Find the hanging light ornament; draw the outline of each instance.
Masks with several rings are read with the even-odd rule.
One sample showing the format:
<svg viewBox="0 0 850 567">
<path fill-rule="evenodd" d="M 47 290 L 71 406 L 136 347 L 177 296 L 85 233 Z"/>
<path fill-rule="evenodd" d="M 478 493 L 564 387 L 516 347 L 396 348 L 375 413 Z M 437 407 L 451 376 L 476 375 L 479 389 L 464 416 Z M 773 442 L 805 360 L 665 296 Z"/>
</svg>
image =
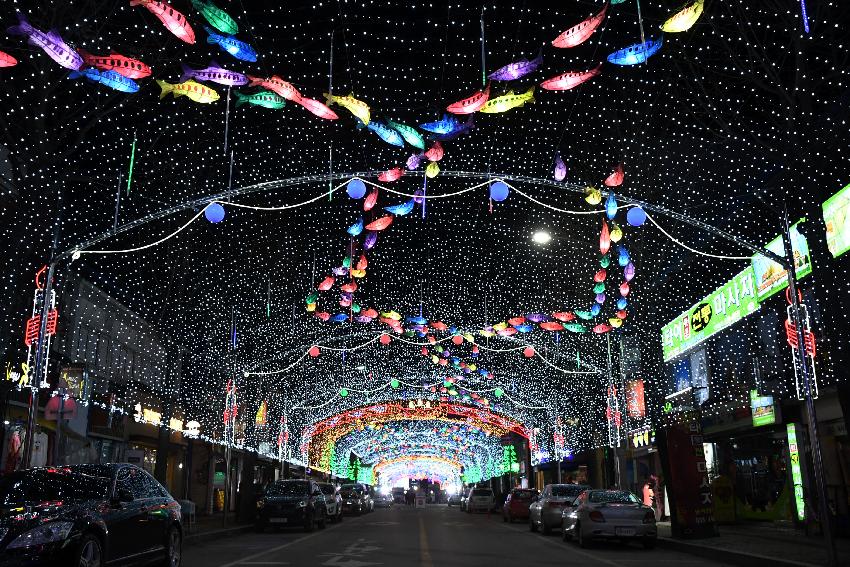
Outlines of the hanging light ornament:
<svg viewBox="0 0 850 567">
<path fill-rule="evenodd" d="M 597 304 L 595 304 L 591 306 L 590 312 L 592 316 L 592 317 L 596 317 L 601 311 L 601 307 Z"/>
<path fill-rule="evenodd" d="M 426 168 L 426 178 L 433 178 L 437 176 L 440 172 L 440 168 L 437 162 L 430 162 Z"/>
<path fill-rule="evenodd" d="M 613 193 L 609 193 L 609 194 L 606 200 L 606 215 L 609 220 L 613 220 L 616 216 L 618 208 L 617 202 L 615 197 Z"/>
<path fill-rule="evenodd" d="M 610 63 L 626 66 L 644 63 L 650 57 L 659 51 L 663 43 L 663 33 L 657 40 L 650 39 L 642 43 L 636 44 L 617 51 L 609 55 L 607 59 Z"/>
<path fill-rule="evenodd" d="M 500 181 L 496 181 L 490 185 L 490 198 L 495 201 L 500 202 L 506 200 L 509 194 L 509 188 L 504 182 Z"/>
<path fill-rule="evenodd" d="M 585 200 L 588 204 L 593 205 L 598 205 L 602 199 L 602 195 L 600 190 L 592 186 L 588 186 L 585 190 Z"/>
<path fill-rule="evenodd" d="M 225 210 L 223 206 L 218 203 L 214 202 L 206 207 L 204 211 L 205 218 L 211 223 L 215 224 L 221 222 L 225 217 Z"/>
<path fill-rule="evenodd" d="M 346 191 L 350 198 L 357 200 L 363 198 L 366 193 L 366 187 L 363 181 L 359 179 L 353 179 L 348 182 Z"/>
<path fill-rule="evenodd" d="M 625 268 L 630 262 L 630 257 L 628 252 L 626 248 L 622 246 L 619 247 L 618 263 L 620 266 Z"/>
<path fill-rule="evenodd" d="M 627 307 L 628 303 L 626 299 L 625 298 L 621 298 L 617 300 L 617 307 L 619 310 L 623 310 Z"/>
<path fill-rule="evenodd" d="M 624 179 L 624 170 L 622 164 L 618 164 L 614 169 L 614 170 L 604 181 L 604 185 L 608 187 L 615 187 L 619 186 L 623 183 Z"/>
<path fill-rule="evenodd" d="M 567 167 L 561 156 L 559 152 L 556 152 L 555 156 L 554 167 L 554 179 L 559 182 L 563 181 L 566 177 L 567 171 Z"/>
<path fill-rule="evenodd" d="M 610 236 L 609 230 L 607 222 L 603 219 L 602 225 L 602 229 L 600 235 L 599 246 L 601 254 L 605 255 L 609 250 L 611 245 Z"/>
<path fill-rule="evenodd" d="M 313 344 L 308 351 L 309 356 L 313 357 L 314 358 L 318 357 L 320 353 L 320 350 L 318 346 L 314 345 Z"/>
<path fill-rule="evenodd" d="M 623 236 L 622 230 L 617 223 L 613 223 L 610 232 L 610 238 L 613 243 L 619 243 Z"/>
<path fill-rule="evenodd" d="M 610 325 L 603 323 L 597 325 L 593 328 L 593 332 L 598 334 L 602 334 L 610 331 L 612 328 Z"/>
<path fill-rule="evenodd" d="M 624 269 L 624 278 L 629 282 L 634 278 L 635 274 L 635 267 L 632 262 L 628 262 Z"/>
<path fill-rule="evenodd" d="M 381 231 L 385 229 L 391 225 L 393 218 L 391 215 L 387 215 L 376 220 L 365 226 L 366 230 L 371 231 Z"/>
<path fill-rule="evenodd" d="M 627 213 L 627 221 L 629 225 L 637 227 L 643 225 L 647 217 L 645 212 L 640 206 L 636 206 L 630 208 Z"/>
<path fill-rule="evenodd" d="M 662 32 L 675 33 L 679 33 L 687 31 L 696 23 L 703 11 L 704 0 L 695 0 L 689 5 L 685 7 L 665 21 L 661 27 Z"/>
<path fill-rule="evenodd" d="M 526 358 L 530 358 L 534 356 L 535 354 L 535 350 L 533 347 L 529 346 L 523 349 L 523 353 Z"/>
<path fill-rule="evenodd" d="M 624 297 L 628 296 L 628 295 L 630 291 L 629 283 L 627 282 L 623 282 L 620 286 L 619 288 L 620 294 Z"/>
<path fill-rule="evenodd" d="M 598 14 L 594 15 L 571 27 L 558 36 L 552 43 L 553 47 L 560 48 L 569 48 L 577 46 L 589 39 L 604 19 L 609 5 L 607 1 L 602 9 Z"/>
</svg>

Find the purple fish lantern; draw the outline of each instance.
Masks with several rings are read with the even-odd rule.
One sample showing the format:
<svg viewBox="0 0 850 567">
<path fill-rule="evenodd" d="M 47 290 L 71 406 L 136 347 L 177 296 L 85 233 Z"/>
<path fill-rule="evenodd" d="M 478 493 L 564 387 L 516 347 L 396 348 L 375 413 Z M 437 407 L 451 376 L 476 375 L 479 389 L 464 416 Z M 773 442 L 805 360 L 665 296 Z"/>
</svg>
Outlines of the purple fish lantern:
<svg viewBox="0 0 850 567">
<path fill-rule="evenodd" d="M 531 313 L 526 315 L 526 319 L 535 323 L 539 323 L 548 321 L 549 317 L 545 314 L 541 313 Z"/>
<path fill-rule="evenodd" d="M 421 205 L 425 202 L 424 195 L 424 191 L 420 189 L 421 190 L 416 190 L 414 194 L 414 202 L 417 204 Z"/>
<path fill-rule="evenodd" d="M 368 323 L 372 321 L 371 317 L 360 315 L 362 316 L 357 316 L 355 320 L 360 323 Z"/>
<path fill-rule="evenodd" d="M 554 176 L 555 180 L 561 182 L 566 178 L 567 171 L 567 167 L 565 163 L 561 157 L 559 152 L 556 152 L 555 159 L 554 172 Z"/>
<path fill-rule="evenodd" d="M 606 297 L 605 293 L 597 293 L 595 299 L 598 304 L 603 304 L 605 301 Z"/>
<path fill-rule="evenodd" d="M 368 250 L 372 249 L 375 245 L 377 241 L 378 237 L 378 233 L 375 231 L 369 231 L 365 237 L 363 246 L 364 250 Z"/>
<path fill-rule="evenodd" d="M 490 79 L 496 81 L 509 81 L 518 79 L 536 70 L 542 64 L 542 54 L 540 54 L 533 60 L 522 59 L 500 68 L 489 75 Z"/>
<path fill-rule="evenodd" d="M 334 275 L 339 276 L 344 276 L 348 274 L 348 268 L 344 267 L 335 267 L 333 270 Z"/>
<path fill-rule="evenodd" d="M 406 164 L 407 169 L 412 171 L 418 168 L 424 158 L 424 154 L 420 153 L 421 154 L 413 154 L 407 159 Z"/>
<path fill-rule="evenodd" d="M 635 274 L 635 267 L 633 263 L 629 262 L 624 268 L 624 277 L 627 282 L 629 282 L 634 278 Z"/>
<path fill-rule="evenodd" d="M 54 29 L 46 33 L 32 26 L 21 12 L 17 12 L 18 25 L 7 28 L 7 34 L 26 37 L 29 44 L 39 48 L 59 65 L 75 72 L 84 66 L 84 60 L 74 49 L 69 46 Z"/>
</svg>

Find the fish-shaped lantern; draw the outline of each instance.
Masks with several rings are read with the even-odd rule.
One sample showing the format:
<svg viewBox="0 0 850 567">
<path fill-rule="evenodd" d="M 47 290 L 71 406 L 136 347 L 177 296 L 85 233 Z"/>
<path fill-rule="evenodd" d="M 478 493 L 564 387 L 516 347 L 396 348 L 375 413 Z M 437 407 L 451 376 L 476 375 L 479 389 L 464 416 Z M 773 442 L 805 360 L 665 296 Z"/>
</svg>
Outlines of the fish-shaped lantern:
<svg viewBox="0 0 850 567">
<path fill-rule="evenodd" d="M 446 114 L 440 121 L 422 124 L 420 125 L 420 129 L 436 134 L 446 134 L 456 129 L 460 125 L 454 116 Z"/>
<path fill-rule="evenodd" d="M 390 213 L 395 215 L 402 216 L 409 214 L 413 210 L 415 202 L 412 198 L 408 201 L 400 205 L 389 206 L 384 208 L 384 210 Z"/>
<path fill-rule="evenodd" d="M 407 143 L 419 149 L 424 149 L 425 144 L 422 135 L 417 132 L 416 129 L 410 126 L 389 120 L 387 120 L 387 125 L 399 132 L 404 140 Z"/>
<path fill-rule="evenodd" d="M 368 194 L 364 200 L 363 207 L 364 211 L 368 211 L 367 212 L 373 208 L 377 202 L 379 194 L 377 188 L 373 188 L 373 190 Z M 380 178 L 383 173 L 378 177 L 379 181 L 384 181 Z"/>
<path fill-rule="evenodd" d="M 156 80 L 161 89 L 160 99 L 165 98 L 168 94 L 173 92 L 175 98 L 184 95 L 196 102 L 203 103 L 211 103 L 219 100 L 220 96 L 216 91 L 202 84 L 193 81 L 189 81 L 177 84 L 172 84 L 162 80 Z"/>
<path fill-rule="evenodd" d="M 433 178 L 437 176 L 440 172 L 439 166 L 437 162 L 430 162 L 426 168 L 425 174 L 427 178 Z"/>
<path fill-rule="evenodd" d="M 606 214 L 609 220 L 613 220 L 616 216 L 618 208 L 618 204 L 615 197 L 613 192 L 609 192 L 606 202 L 605 206 Z"/>
<path fill-rule="evenodd" d="M 392 182 L 397 180 L 404 175 L 404 168 L 397 167 L 383 172 L 378 176 L 378 180 L 384 182 Z"/>
<path fill-rule="evenodd" d="M 332 276 L 327 276 L 316 288 L 321 291 L 326 291 L 330 290 L 333 286 L 335 282 L 335 278 Z"/>
<path fill-rule="evenodd" d="M 249 81 L 249 86 L 260 86 L 276 93 L 286 99 L 295 102 L 299 101 L 302 97 L 299 91 L 290 83 L 275 75 L 269 78 L 262 78 L 246 75 Z"/>
<path fill-rule="evenodd" d="M 541 83 L 541 87 L 547 90 L 556 90 L 560 91 L 572 89 L 600 74 L 602 65 L 601 63 L 593 69 L 585 71 L 567 72 L 549 79 Z"/>
<path fill-rule="evenodd" d="M 534 95 L 535 86 L 531 86 L 525 93 L 515 94 L 511 89 L 507 94 L 488 101 L 479 111 L 483 113 L 502 113 L 518 107 L 524 106 L 527 102 L 531 103 L 535 102 Z"/>
<path fill-rule="evenodd" d="M 453 130 L 444 134 L 430 134 L 429 137 L 438 141 L 447 141 L 452 140 L 469 131 L 475 127 L 473 116 L 470 116 L 465 123 L 460 124 Z"/>
<path fill-rule="evenodd" d="M 518 60 L 498 69 L 488 76 L 491 80 L 500 81 L 509 81 L 518 79 L 536 70 L 542 63 L 542 51 L 537 57 L 532 60 L 522 59 Z"/>
<path fill-rule="evenodd" d="M 489 83 L 484 90 L 476 92 L 474 95 L 459 101 L 451 104 L 447 107 L 447 111 L 454 114 L 471 114 L 481 109 L 488 100 L 490 95 L 490 88 Z"/>
<path fill-rule="evenodd" d="M 564 326 L 560 323 L 552 321 L 540 323 L 540 328 L 544 330 L 551 331 L 559 331 L 564 330 Z"/>
<path fill-rule="evenodd" d="M 559 152 L 556 152 L 554 166 L 554 179 L 559 182 L 563 181 L 566 177 L 567 171 L 567 167 L 561 156 Z"/>
<path fill-rule="evenodd" d="M 17 60 L 12 56 L 4 52 L 0 51 L 0 68 L 5 68 L 14 66 L 17 64 Z"/>
<path fill-rule="evenodd" d="M 622 164 L 618 164 L 614 169 L 614 170 L 604 181 L 604 185 L 608 187 L 615 187 L 619 186 L 623 183 L 624 179 L 624 170 Z"/>
<path fill-rule="evenodd" d="M 362 217 L 358 219 L 358 221 L 349 227 L 346 232 L 352 236 L 358 236 L 363 231 L 364 225 Z M 350 259 L 349 262 L 350 265 Z"/>
<path fill-rule="evenodd" d="M 661 49 L 663 42 L 663 34 L 656 39 L 650 39 L 642 43 L 636 44 L 617 51 L 609 55 L 606 59 L 611 63 L 621 65 L 634 65 L 642 63 Z"/>
<path fill-rule="evenodd" d="M 575 319 L 575 315 L 570 312 L 557 312 L 553 313 L 553 317 L 559 321 L 566 322 L 571 321 Z"/>
<path fill-rule="evenodd" d="M 613 328 L 608 324 L 604 323 L 600 323 L 593 327 L 593 332 L 598 334 L 602 334 L 610 331 Z"/>
<path fill-rule="evenodd" d="M 313 114 L 321 118 L 329 120 L 336 120 L 339 118 L 337 114 L 320 101 L 310 98 L 300 96 L 293 102 L 295 102 L 303 107 Z"/>
<path fill-rule="evenodd" d="M 336 96 L 329 93 L 324 93 L 325 101 L 326 105 L 337 104 L 345 108 L 363 123 L 368 126 L 370 120 L 370 108 L 366 103 L 353 97 L 353 95 L 343 96 Z"/>
<path fill-rule="evenodd" d="M 248 79 L 246 75 L 221 68 L 218 63 L 212 61 L 208 67 L 200 70 L 193 69 L 184 64 L 181 64 L 182 70 L 181 82 L 195 79 L 200 81 L 211 82 L 227 86 L 239 86 L 248 84 Z"/>
<path fill-rule="evenodd" d="M 609 5 L 607 1 L 602 9 L 598 14 L 594 15 L 571 27 L 565 31 L 552 41 L 552 45 L 557 48 L 569 48 L 577 46 L 589 39 L 604 19 Z"/>
<path fill-rule="evenodd" d="M 371 231 L 370 230 L 364 240 L 363 249 L 365 250 L 369 250 L 374 247 L 377 242 L 378 236 L 377 232 Z"/>
<path fill-rule="evenodd" d="M 406 166 L 408 170 L 414 170 L 418 168 L 421 163 L 424 159 L 424 154 L 420 153 L 421 154 L 412 154 L 406 161 Z"/>
<path fill-rule="evenodd" d="M 209 24 L 224 34 L 235 35 L 238 31 L 238 26 L 232 17 L 223 10 L 214 5 L 212 2 L 207 2 L 200 0 L 190 0 L 193 6 L 204 18 Z"/>
<path fill-rule="evenodd" d="M 366 225 L 366 230 L 373 231 L 381 231 L 385 229 L 390 226 L 393 220 L 393 217 L 388 215 L 380 218 Z"/>
<path fill-rule="evenodd" d="M 690 5 L 686 6 L 668 19 L 662 24 L 661 29 L 663 32 L 676 33 L 687 31 L 696 23 L 703 11 L 704 0 L 695 0 Z"/>
<path fill-rule="evenodd" d="M 444 155 L 444 151 L 442 146 L 439 141 L 436 141 L 424 154 L 427 159 L 432 162 L 440 161 Z"/>
<path fill-rule="evenodd" d="M 45 52 L 50 58 L 63 67 L 74 71 L 79 70 L 84 64 L 83 58 L 61 38 L 54 29 L 46 33 L 33 27 L 21 12 L 17 12 L 18 25 L 7 28 L 7 34 L 25 36 L 29 44 L 39 48 Z"/>
<path fill-rule="evenodd" d="M 245 103 L 270 109 L 281 109 L 285 107 L 286 103 L 286 99 L 270 91 L 261 91 L 254 94 L 246 95 L 238 92 L 234 92 L 236 99 L 236 106 L 238 107 Z"/>
<path fill-rule="evenodd" d="M 130 0 L 130 6 L 143 6 L 159 19 L 171 33 L 181 40 L 189 44 L 195 44 L 195 35 L 194 31 L 183 14 L 176 10 L 170 5 L 157 0 Z"/>
<path fill-rule="evenodd" d="M 224 51 L 236 58 L 242 61 L 253 62 L 257 62 L 257 54 L 253 47 L 231 35 L 221 35 L 211 28 L 205 26 L 204 29 L 208 34 L 207 43 L 217 45 Z"/>
<path fill-rule="evenodd" d="M 123 55 L 112 52 L 107 56 L 100 56 L 91 54 L 79 48 L 77 51 L 84 61 L 86 65 L 103 70 L 110 70 L 130 79 L 140 79 L 150 76 L 152 72 L 151 68 L 141 61 L 127 57 Z"/>
<path fill-rule="evenodd" d="M 602 224 L 602 228 L 600 233 L 600 237 L 599 244 L 600 253 L 604 255 L 607 254 L 610 249 L 611 243 L 609 230 L 607 222 L 603 218 Z"/>
<path fill-rule="evenodd" d="M 581 333 L 586 332 L 586 328 L 579 323 L 568 323 L 565 327 L 565 329 L 575 333 Z"/>
<path fill-rule="evenodd" d="M 602 195 L 600 190 L 592 186 L 588 186 L 585 190 L 585 200 L 588 204 L 595 205 L 599 204 L 602 199 Z"/>
<path fill-rule="evenodd" d="M 80 71 L 72 71 L 68 76 L 69 79 L 74 79 L 84 77 L 93 82 L 98 83 L 117 91 L 128 93 L 136 93 L 139 89 L 139 85 L 134 81 L 114 71 L 104 71 L 94 68 L 87 68 Z"/>
<path fill-rule="evenodd" d="M 389 144 L 395 146 L 400 147 L 404 147 L 404 140 L 401 135 L 397 130 L 393 129 L 378 121 L 370 121 L 365 127 L 374 132 L 380 139 Z M 364 126 L 363 122 L 358 122 L 357 128 L 361 130 Z"/>
</svg>

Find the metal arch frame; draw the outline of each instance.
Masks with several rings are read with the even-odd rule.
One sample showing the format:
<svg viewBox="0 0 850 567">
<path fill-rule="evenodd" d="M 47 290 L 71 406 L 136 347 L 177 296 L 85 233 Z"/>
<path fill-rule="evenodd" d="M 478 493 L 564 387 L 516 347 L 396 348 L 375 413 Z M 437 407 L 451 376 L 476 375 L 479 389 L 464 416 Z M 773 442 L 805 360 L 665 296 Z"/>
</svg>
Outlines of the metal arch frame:
<svg viewBox="0 0 850 567">
<path fill-rule="evenodd" d="M 261 183 L 228 190 L 209 196 L 202 197 L 169 207 L 124 224 L 111 231 L 92 238 L 81 243 L 54 256 L 52 263 L 72 257 L 75 252 L 85 250 L 116 235 L 123 233 L 153 221 L 158 220 L 187 209 L 196 209 L 204 207 L 210 202 L 224 200 L 243 195 L 312 183 L 324 183 L 360 177 L 365 178 L 375 177 L 382 172 L 376 171 L 369 172 L 333 173 L 304 176 Z M 734 243 L 755 253 L 760 254 L 778 263 L 787 270 L 793 258 L 789 259 L 707 223 L 664 207 L 620 194 L 617 194 L 621 200 L 699 228 Z M 571 183 L 561 183 L 546 179 L 516 175 L 460 171 L 441 171 L 440 176 L 455 178 L 483 178 L 557 188 L 583 194 L 587 186 Z M 417 171 L 408 171 L 406 176 L 423 177 L 425 172 Z M 612 192 L 600 191 L 605 197 Z"/>
</svg>

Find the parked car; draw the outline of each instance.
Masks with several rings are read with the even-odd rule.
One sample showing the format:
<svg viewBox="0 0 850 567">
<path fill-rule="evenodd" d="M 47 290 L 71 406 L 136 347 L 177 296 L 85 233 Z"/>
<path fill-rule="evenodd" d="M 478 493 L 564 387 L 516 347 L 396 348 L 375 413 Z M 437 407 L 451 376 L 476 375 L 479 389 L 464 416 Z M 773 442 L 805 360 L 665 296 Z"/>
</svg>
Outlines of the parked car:
<svg viewBox="0 0 850 567">
<path fill-rule="evenodd" d="M 340 490 L 340 494 L 342 498 L 342 508 L 344 514 L 352 514 L 359 515 L 370 510 L 369 504 L 364 493 L 358 488 L 346 488 L 344 485 Z"/>
<path fill-rule="evenodd" d="M 579 494 L 591 487 L 586 485 L 568 484 L 550 484 L 545 486 L 542 492 L 532 503 L 529 508 L 529 526 L 531 531 L 537 531 L 540 527 L 544 534 L 550 534 L 553 528 L 561 528 L 563 507 L 571 504 Z"/>
<path fill-rule="evenodd" d="M 180 506 L 162 486 L 147 472 L 135 466 L 126 464 L 85 464 L 59 467 L 37 468 L 18 471 L 0 477 L 0 565 L 59 565 L 73 567 L 101 567 L 108 563 L 145 563 L 156 562 L 172 567 L 180 567 L 182 554 L 182 522 Z"/>
<path fill-rule="evenodd" d="M 373 499 L 375 508 L 391 508 L 394 502 L 392 495 L 384 494 L 380 494 Z"/>
<path fill-rule="evenodd" d="M 463 495 L 459 494 L 453 494 L 447 498 L 447 505 L 450 507 L 456 505 L 461 505 Z"/>
<path fill-rule="evenodd" d="M 529 517 L 529 508 L 533 500 L 538 494 L 537 489 L 513 489 L 508 495 L 502 507 L 502 515 L 504 521 L 513 523 L 515 519 L 527 520 Z"/>
<path fill-rule="evenodd" d="M 257 503 L 257 518 L 254 526 L 259 533 L 269 526 L 298 526 L 303 527 L 305 531 L 311 531 L 316 527 L 325 528 L 328 518 L 328 511 L 325 496 L 316 482 L 309 480 L 299 480 L 294 479 L 276 481 L 268 486 L 263 496 Z"/>
<path fill-rule="evenodd" d="M 405 504 L 405 489 L 402 487 L 394 487 L 392 490 L 393 499 L 395 503 L 401 504 Z"/>
<path fill-rule="evenodd" d="M 492 490 L 488 488 L 473 488 L 468 493 L 466 505 L 466 511 L 470 513 L 478 511 L 483 511 L 488 512 L 492 509 L 494 501 L 494 494 Z"/>
<path fill-rule="evenodd" d="M 353 490 L 360 493 L 362 501 L 362 512 L 370 512 L 374 510 L 374 502 L 369 488 L 365 485 L 357 483 L 353 483 L 351 484 L 344 484 L 340 487 L 340 491 L 349 492 Z"/>
<path fill-rule="evenodd" d="M 325 497 L 328 516 L 331 521 L 337 522 L 342 521 L 343 516 L 342 503 L 342 497 L 334 484 L 326 483 L 319 483 L 319 487 Z"/>
<path fill-rule="evenodd" d="M 657 539 L 657 530 L 655 514 L 653 508 L 645 505 L 631 492 L 620 490 L 589 490 L 584 492 L 574 501 L 575 505 L 563 511 L 563 536 L 566 541 L 575 537 L 580 547 L 587 547 L 593 539 L 617 539 L 622 541 L 637 540 L 641 541 L 646 549 L 650 549 L 655 546 Z"/>
</svg>

